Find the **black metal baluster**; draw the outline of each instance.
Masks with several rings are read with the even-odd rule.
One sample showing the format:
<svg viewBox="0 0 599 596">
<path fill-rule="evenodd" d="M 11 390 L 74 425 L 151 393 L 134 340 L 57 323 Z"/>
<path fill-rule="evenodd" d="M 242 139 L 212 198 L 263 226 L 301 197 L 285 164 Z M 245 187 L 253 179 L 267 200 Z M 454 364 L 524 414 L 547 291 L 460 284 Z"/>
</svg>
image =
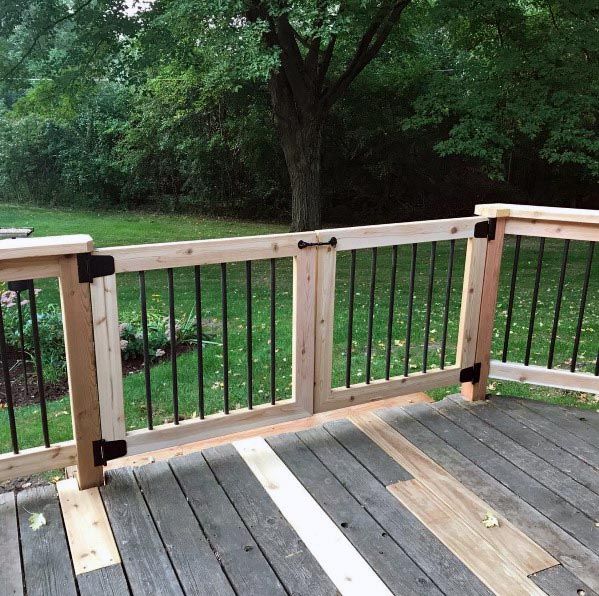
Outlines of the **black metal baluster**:
<svg viewBox="0 0 599 596">
<path fill-rule="evenodd" d="M 371 378 L 371 368 L 372 346 L 373 329 L 374 309 L 375 296 L 376 276 L 377 252 L 377 247 L 372 247 L 371 274 L 369 300 L 369 313 L 367 339 L 366 371 L 366 377 L 365 382 L 369 385 Z"/>
<path fill-rule="evenodd" d="M 50 447 L 50 440 L 49 435 L 46 403 L 41 349 L 38 320 L 36 298 L 35 290 L 32 281 L 29 287 L 29 302 L 32 327 L 32 335 L 34 346 L 36 375 L 39 399 L 40 401 L 40 410 L 44 443 L 46 447 Z"/>
<path fill-rule="evenodd" d="M 387 333 L 386 358 L 385 377 L 388 381 L 390 377 L 392 340 L 393 330 L 393 324 L 395 300 L 396 284 L 397 260 L 398 247 L 395 244 L 392 248 L 391 276 L 390 283 L 389 308 L 388 318 Z"/>
<path fill-rule="evenodd" d="M 411 339 L 411 334 L 413 314 L 414 293 L 415 285 L 416 260 L 417 258 L 417 244 L 412 244 L 412 250 L 409 289 L 406 335 L 405 349 L 404 366 L 404 376 L 409 376 L 409 363 Z"/>
<path fill-rule="evenodd" d="M 426 319 L 425 324 L 425 330 L 423 354 L 423 364 L 422 371 L 424 374 L 427 370 L 430 332 L 430 325 L 432 309 L 432 304 L 434 284 L 434 274 L 436 258 L 436 250 L 437 244 L 435 240 L 431 244 L 429 279 L 427 291 Z"/>
<path fill-rule="evenodd" d="M 534 330 L 534 326 L 538 301 L 539 288 L 541 276 L 545 242 L 545 238 L 540 238 L 537 263 L 533 293 L 529 325 L 528 336 L 524 361 L 525 366 L 529 366 Z"/>
<path fill-rule="evenodd" d="M 596 362 L 594 375 L 597 376 L 599 376 L 599 350 L 598 350 Z"/>
<path fill-rule="evenodd" d="M 354 300 L 355 294 L 355 283 L 356 261 L 356 250 L 351 250 L 350 279 L 349 288 L 348 311 L 347 347 L 346 350 L 346 372 L 345 377 L 346 387 L 349 388 L 351 383 L 351 363 L 352 355 L 353 333 Z"/>
<path fill-rule="evenodd" d="M 227 274 L 226 263 L 221 263 L 221 297 L 222 319 L 223 363 L 223 388 L 224 410 L 225 415 L 229 413 L 229 367 L 228 362 L 229 358 L 228 349 L 228 322 L 227 289 Z"/>
<path fill-rule="evenodd" d="M 19 453 L 18 441 L 16 427 L 10 373 L 7 350 L 2 308 L 0 305 L 0 355 L 6 398 L 6 403 L 8 414 L 10 433 L 13 451 L 15 454 Z"/>
<path fill-rule="evenodd" d="M 246 261 L 246 335 L 247 357 L 247 389 L 248 409 L 253 409 L 253 381 L 252 328 L 252 300 L 251 277 L 251 261 Z"/>
<path fill-rule="evenodd" d="M 195 289 L 196 330 L 197 352 L 197 366 L 198 388 L 198 406 L 200 419 L 204 419 L 205 415 L 204 392 L 204 373 L 203 350 L 203 336 L 202 313 L 201 284 L 201 274 L 199 265 L 194 267 Z"/>
<path fill-rule="evenodd" d="M 502 361 L 506 363 L 507 359 L 513 310 L 519 262 L 520 249 L 521 245 L 521 236 L 517 235 L 516 238 L 515 249 L 510 286 L 510 290 L 507 314 L 505 331 L 504 344 L 502 354 Z"/>
<path fill-rule="evenodd" d="M 23 312 L 21 301 L 21 291 L 18 289 L 16 293 L 17 299 L 18 327 L 20 347 L 21 359 L 23 370 L 23 377 L 26 396 L 30 395 L 29 394 L 27 366 L 27 361 L 25 345 Z"/>
<path fill-rule="evenodd" d="M 145 396 L 146 400 L 147 421 L 148 429 L 153 430 L 153 412 L 151 388 L 150 362 L 149 349 L 149 341 L 146 292 L 145 271 L 139 271 L 140 301 L 142 332 L 144 363 Z"/>
<path fill-rule="evenodd" d="M 276 396 L 276 301 L 275 297 L 276 285 L 276 261 L 273 257 L 270 261 L 270 392 L 271 404 L 275 406 Z"/>
<path fill-rule="evenodd" d="M 579 347 L 585 311 L 587 297 L 592 265 L 595 242 L 589 242 L 589 249 L 582 290 L 579 310 L 579 314 L 573 348 L 572 357 L 570 368 L 570 372 L 575 372 L 576 368 Z"/>
<path fill-rule="evenodd" d="M 169 334 L 170 340 L 171 362 L 172 387 L 173 407 L 173 420 L 175 425 L 179 424 L 178 382 L 177 367 L 176 340 L 176 328 L 174 288 L 173 272 L 172 268 L 167 268 L 168 286 L 169 308 Z"/>
<path fill-rule="evenodd" d="M 548 361 L 547 368 L 551 369 L 553 365 L 555 347 L 561 309 L 564 283 L 567 265 L 570 240 L 566 239 L 564 242 L 564 246 L 562 262 L 558 284 L 555 309 L 548 355 Z"/>
<path fill-rule="evenodd" d="M 452 278 L 453 272 L 455 249 L 455 240 L 450 240 L 450 250 L 449 254 L 446 284 L 444 308 L 443 327 L 440 360 L 440 368 L 445 369 L 446 348 L 447 344 L 449 312 L 451 297 Z"/>
</svg>

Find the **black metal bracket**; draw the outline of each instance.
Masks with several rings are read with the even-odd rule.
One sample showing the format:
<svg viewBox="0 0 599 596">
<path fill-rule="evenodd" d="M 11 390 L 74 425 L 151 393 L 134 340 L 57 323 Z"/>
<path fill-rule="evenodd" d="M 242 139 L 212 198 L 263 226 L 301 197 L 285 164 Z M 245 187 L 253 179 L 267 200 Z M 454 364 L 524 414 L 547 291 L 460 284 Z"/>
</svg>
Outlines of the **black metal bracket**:
<svg viewBox="0 0 599 596">
<path fill-rule="evenodd" d="M 114 258 L 109 255 L 94 255 L 91 253 L 81 253 L 77 255 L 79 279 L 80 283 L 92 283 L 94 278 L 107 276 L 115 273 L 115 269 Z"/>
<path fill-rule="evenodd" d="M 306 242 L 301 239 L 298 243 L 298 248 L 303 249 L 309 247 L 320 246 L 324 246 L 328 245 L 336 248 L 337 243 L 337 239 L 333 236 L 329 241 L 325 242 Z"/>
<path fill-rule="evenodd" d="M 476 224 L 474 228 L 474 238 L 485 238 L 490 241 L 495 239 L 496 231 L 496 218 L 490 218 L 486 221 L 480 222 Z"/>
<path fill-rule="evenodd" d="M 475 384 L 480 381 L 481 363 L 476 363 L 471 367 L 461 369 L 459 379 L 460 383 L 470 382 Z"/>
<path fill-rule="evenodd" d="M 125 440 L 106 441 L 105 439 L 101 439 L 92 442 L 94 462 L 94 466 L 106 466 L 108 461 L 127 455 L 127 444 Z"/>
<path fill-rule="evenodd" d="M 33 290 L 34 287 L 33 280 L 20 280 L 16 281 L 11 281 L 7 283 L 8 290 L 15 292 L 27 291 L 28 290 Z"/>
</svg>

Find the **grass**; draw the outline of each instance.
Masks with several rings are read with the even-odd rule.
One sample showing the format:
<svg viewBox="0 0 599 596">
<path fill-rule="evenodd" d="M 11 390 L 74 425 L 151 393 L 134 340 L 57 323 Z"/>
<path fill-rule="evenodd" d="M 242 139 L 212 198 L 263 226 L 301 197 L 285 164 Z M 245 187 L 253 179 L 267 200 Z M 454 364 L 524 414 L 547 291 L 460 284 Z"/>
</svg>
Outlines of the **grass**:
<svg viewBox="0 0 599 596">
<path fill-rule="evenodd" d="M 2 225 L 35 226 L 36 236 L 88 232 L 97 246 L 104 246 L 285 232 L 281 225 L 202 218 L 131 213 L 101 213 L 2 205 Z M 221 410 L 223 365 L 220 266 L 202 266 L 203 324 L 211 338 L 205 345 L 205 401 L 207 414 Z M 227 266 L 230 391 L 230 409 L 247 405 L 245 266 L 238 263 Z M 269 379 L 269 262 L 253 262 L 252 269 L 254 404 L 270 400 Z M 291 348 L 292 274 L 291 259 L 277 260 L 276 357 L 276 399 L 291 396 Z M 555 367 L 569 367 L 588 245 L 572 242 L 556 348 Z M 547 240 L 530 363 L 545 365 L 562 253 L 562 242 Z M 523 240 L 508 359 L 521 362 L 525 353 L 538 240 Z M 365 249 L 357 253 L 354 329 L 352 348 L 352 384 L 364 381 L 372 252 Z M 378 249 L 373 329 L 372 378 L 384 378 L 391 255 L 391 249 Z M 334 334 L 333 385 L 344 386 L 348 306 L 349 253 L 341 252 L 338 257 Z M 399 247 L 391 361 L 391 375 L 402 375 L 405 353 L 410 247 Z M 419 245 L 409 368 L 414 372 L 422 368 L 430 244 Z M 593 373 L 599 344 L 599 258 L 595 257 L 578 359 L 578 370 Z M 437 367 L 440 361 L 444 298 L 448 257 L 448 242 L 437 245 L 428 363 L 429 368 Z M 591 395 L 493 381 L 489 386 L 492 392 L 538 399 L 583 407 L 598 408 Z M 193 351 L 178 356 L 179 407 L 183 418 L 198 414 L 197 360 Z M 459 320 L 459 310 L 466 241 L 457 241 L 451 297 L 446 365 L 454 364 Z M 153 424 L 172 420 L 172 391 L 170 362 L 165 362 L 152 367 Z M 143 375 L 135 372 L 124 379 L 127 428 L 144 428 L 147 422 Z M 506 247 L 492 356 L 501 356 L 514 245 L 511 238 Z M 41 444 L 39 405 L 17 408 L 17 427 L 22 448 Z M 174 271 L 177 318 L 191 314 L 194 307 L 193 269 L 181 268 Z M 137 274 L 123 274 L 118 276 L 120 318 L 139 312 L 139 291 Z M 71 437 L 69 402 L 64 398 L 48 405 L 52 442 Z M 167 315 L 166 272 L 155 271 L 146 273 L 147 295 L 151 307 Z M 58 301 L 56 282 L 41 281 L 40 305 Z M 0 411 L 0 451 L 9 450 L 8 424 Z M 458 389 L 450 387 L 430 392 L 437 399 Z"/>
</svg>

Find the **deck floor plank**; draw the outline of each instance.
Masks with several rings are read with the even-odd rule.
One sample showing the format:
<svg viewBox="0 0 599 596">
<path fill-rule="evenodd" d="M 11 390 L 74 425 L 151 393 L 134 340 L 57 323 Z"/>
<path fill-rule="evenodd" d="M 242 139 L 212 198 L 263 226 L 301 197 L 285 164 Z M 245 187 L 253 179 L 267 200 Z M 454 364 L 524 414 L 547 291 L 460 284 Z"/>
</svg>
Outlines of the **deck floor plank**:
<svg viewBox="0 0 599 596">
<path fill-rule="evenodd" d="M 135 478 L 133 472 L 129 467 L 110 471 L 106 485 L 101 488 L 101 493 L 126 574 L 133 594 L 138 595 L 155 594 L 179 596 L 183 594 L 181 587 Z"/>
<path fill-rule="evenodd" d="M 115 564 L 80 574 L 76 577 L 80 596 L 128 596 L 130 593 L 122 566 L 121 564 Z"/>
<path fill-rule="evenodd" d="M 71 560 L 57 494 L 55 487 L 46 485 L 25 490 L 17 494 L 17 503 L 26 592 L 30 596 L 76 596 L 77 592 Z M 34 512 L 43 514 L 47 523 L 35 531 L 30 527 L 29 518 Z"/>
<path fill-rule="evenodd" d="M 441 413 L 498 454 L 507 459 L 531 477 L 579 510 L 588 516 L 590 521 L 594 521 L 594 517 L 599 511 L 599 496 L 557 468 L 518 443 L 502 432 L 476 415 L 474 410 L 477 406 L 466 407 L 464 400 L 456 401 L 446 399 L 435 405 Z"/>
<path fill-rule="evenodd" d="M 23 595 L 22 569 L 21 564 L 17 515 L 15 496 L 13 492 L 0 494 L 0 534 L 2 545 L 2 563 L 0 566 L 0 594 L 19 596 Z"/>
<path fill-rule="evenodd" d="M 475 450 L 479 448 L 476 442 L 466 433 L 462 431 L 456 442 L 448 443 L 442 430 L 453 423 L 444 421 L 442 417 L 432 409 L 421 411 L 410 407 L 376 411 L 379 416 L 471 490 L 510 520 L 575 574 L 597 591 L 599 587 L 599 557 L 515 492 L 465 455 L 459 448 L 461 443 L 468 444 Z"/>
<path fill-rule="evenodd" d="M 411 513 L 395 499 L 377 479 L 322 427 L 299 432 L 298 436 L 317 457 L 376 520 L 385 530 L 435 583 L 443 592 L 451 594 L 490 594 L 488 590 L 477 577 Z"/>
<path fill-rule="evenodd" d="M 598 596 L 596 592 L 560 564 L 542 571 L 536 573 L 530 576 L 531 580 L 549 596 L 564 596 L 568 595 L 577 596 Z"/>
<path fill-rule="evenodd" d="M 384 530 L 294 433 L 267 438 L 267 442 L 286 465 L 323 509 L 336 524 L 361 555 L 381 578 L 394 594 L 409 596 L 416 593 L 420 594 L 441 595 L 440 591 L 428 577 Z"/>
<path fill-rule="evenodd" d="M 295 594 L 331 595 L 336 593 L 337 589 L 300 537 L 285 518 L 232 444 L 206 449 L 203 453 L 204 457 L 221 486 L 227 494 L 233 505 L 289 593 Z"/>
<path fill-rule="evenodd" d="M 215 594 L 226 596 L 233 596 L 234 592 L 177 482 L 167 462 L 157 462 L 133 469 L 152 516 L 186 595 L 211 596 Z"/>
<path fill-rule="evenodd" d="M 280 581 L 213 474 L 201 453 L 195 453 L 175 458 L 169 463 L 207 537 L 236 593 L 241 594 L 266 596 L 277 595 L 285 596 L 286 592 Z"/>
</svg>

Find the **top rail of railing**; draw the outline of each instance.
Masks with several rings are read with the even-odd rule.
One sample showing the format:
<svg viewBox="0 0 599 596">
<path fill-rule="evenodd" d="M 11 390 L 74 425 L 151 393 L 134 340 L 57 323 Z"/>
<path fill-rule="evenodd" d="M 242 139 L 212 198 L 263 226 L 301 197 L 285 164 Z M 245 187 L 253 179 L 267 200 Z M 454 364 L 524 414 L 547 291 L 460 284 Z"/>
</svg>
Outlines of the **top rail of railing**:
<svg viewBox="0 0 599 596">
<path fill-rule="evenodd" d="M 549 207 L 513 204 L 496 203 L 494 204 L 480 204 L 475 207 L 475 214 L 487 217 L 504 217 L 514 219 L 528 219 L 550 221 L 559 221 L 572 223 L 599 224 L 599 210 L 579 209 L 555 207 Z"/>
</svg>

